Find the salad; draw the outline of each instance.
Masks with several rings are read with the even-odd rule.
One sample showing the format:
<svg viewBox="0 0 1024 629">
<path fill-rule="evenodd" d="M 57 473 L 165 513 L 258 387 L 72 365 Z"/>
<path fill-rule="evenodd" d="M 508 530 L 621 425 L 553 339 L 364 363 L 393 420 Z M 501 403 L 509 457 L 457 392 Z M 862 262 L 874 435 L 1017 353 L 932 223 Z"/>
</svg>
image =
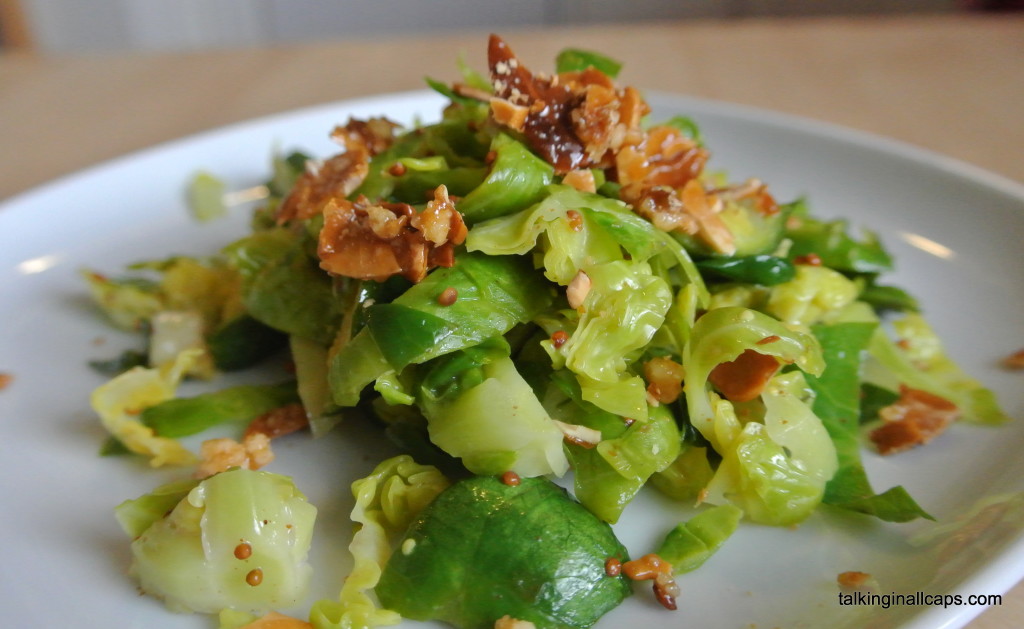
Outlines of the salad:
<svg viewBox="0 0 1024 629">
<path fill-rule="evenodd" d="M 346 121 L 330 132 L 341 148 L 336 155 L 277 154 L 250 232 L 204 258 L 174 256 L 135 264 L 123 276 L 83 273 L 95 301 L 115 325 L 142 332 L 146 348 L 94 365 L 113 374 L 90 398 L 110 437 L 102 452 L 145 457 L 153 467 L 178 466 L 180 479 L 118 505 L 115 517 L 130 538 L 133 574 L 142 589 L 176 611 L 212 614 L 222 629 L 375 627 L 411 620 L 439 620 L 463 628 L 591 627 L 629 596 L 650 596 L 669 611 L 681 596 L 674 577 L 701 568 L 741 525 L 798 526 L 823 505 L 895 523 L 932 517 L 902 486 L 874 488 L 861 461 L 864 440 L 887 457 L 928 443 L 955 421 L 995 424 L 1007 421 L 992 392 L 951 361 L 909 292 L 884 282 L 893 260 L 875 234 L 852 235 L 847 222 L 817 219 L 806 199 L 776 200 L 765 181 L 735 181 L 706 167 L 711 152 L 694 121 L 683 117 L 654 122 L 640 90 L 616 85 L 619 64 L 591 51 L 565 50 L 549 75 L 527 70 L 502 38 L 490 37 L 487 77 L 463 65 L 458 82 L 427 81 L 449 101 L 438 121 L 405 128 L 385 118 Z M 305 480 L 274 473 L 274 440 L 321 436 L 356 418 L 369 418 L 400 452 L 352 483 L 352 573 L 302 618 L 279 613 L 305 602 L 313 575 L 309 559 L 318 510 L 301 491 Z M 650 548 L 626 548 L 612 529 L 640 492 L 655 492 L 699 509 Z M 221 373 L 284 362 L 279 381 L 222 387 L 188 398 L 177 393 L 185 378 L 216 382 Z M 222 183 L 203 174 L 189 188 L 200 218 L 221 214 Z M 194 435 L 206 437 L 196 452 L 185 444 Z"/>
</svg>

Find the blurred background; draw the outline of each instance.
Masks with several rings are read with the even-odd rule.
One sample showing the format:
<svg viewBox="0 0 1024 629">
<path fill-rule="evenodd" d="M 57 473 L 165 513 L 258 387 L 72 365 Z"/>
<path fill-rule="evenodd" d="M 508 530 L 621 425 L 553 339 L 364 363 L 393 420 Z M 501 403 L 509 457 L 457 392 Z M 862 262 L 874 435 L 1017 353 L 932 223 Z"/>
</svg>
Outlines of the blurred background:
<svg viewBox="0 0 1024 629">
<path fill-rule="evenodd" d="M 1020 0 L 462 0 L 0 0 L 0 43 L 7 49 L 30 49 L 43 54 L 64 54 L 136 51 L 191 51 L 412 33 L 423 34 L 470 28 L 533 26 L 566 26 L 651 20 L 690 19 L 734 19 L 748 17 L 936 13 L 963 11 L 1008 10 L 1024 6 Z"/>
</svg>

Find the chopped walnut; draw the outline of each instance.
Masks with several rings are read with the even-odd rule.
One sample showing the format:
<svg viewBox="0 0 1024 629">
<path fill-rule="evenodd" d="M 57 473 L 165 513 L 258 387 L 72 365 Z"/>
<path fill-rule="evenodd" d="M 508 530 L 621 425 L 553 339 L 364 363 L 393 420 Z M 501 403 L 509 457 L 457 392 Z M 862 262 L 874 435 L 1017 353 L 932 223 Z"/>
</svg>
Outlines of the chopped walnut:
<svg viewBox="0 0 1024 629">
<path fill-rule="evenodd" d="M 635 89 L 618 90 L 607 76 L 594 69 L 548 77 L 534 74 L 520 64 L 517 58 L 501 37 L 492 35 L 489 43 L 488 58 L 494 95 L 490 101 L 492 114 L 496 122 L 523 133 L 527 143 L 553 166 L 558 174 L 593 166 L 607 168 L 614 165 L 614 154 L 629 137 L 640 135 L 639 120 L 650 110 Z"/>
<path fill-rule="evenodd" d="M 308 417 L 304 408 L 299 402 L 274 409 L 255 418 L 249 425 L 244 434 L 244 438 L 254 434 L 262 434 L 271 439 L 295 432 L 304 429 L 309 426 Z"/>
<path fill-rule="evenodd" d="M 320 214 L 328 202 L 333 199 L 346 197 L 357 189 L 369 172 L 369 155 L 362 152 L 347 152 L 335 156 L 314 167 L 307 168 L 307 172 L 299 177 L 290 193 L 279 206 L 275 218 L 279 224 L 293 219 L 304 220 Z"/>
<path fill-rule="evenodd" d="M 653 127 L 637 142 L 623 147 L 616 157 L 618 180 L 623 186 L 637 185 L 641 187 L 668 186 L 677 190 L 699 176 L 708 158 L 708 152 L 692 139 L 673 127 L 665 125 Z"/>
<path fill-rule="evenodd" d="M 647 392 L 656 402 L 668 404 L 675 401 L 682 394 L 683 388 L 684 369 L 682 365 L 667 357 L 654 357 L 643 365 L 644 376 L 648 383 Z"/>
<path fill-rule="evenodd" d="M 322 269 L 337 275 L 381 281 L 399 273 L 415 283 L 421 281 L 432 267 L 454 265 L 454 248 L 466 239 L 467 230 L 462 218 L 449 197 L 444 185 L 435 190 L 434 198 L 419 214 L 411 205 L 400 203 L 372 203 L 362 195 L 354 201 L 333 199 L 324 210 L 324 225 L 319 238 L 318 253 Z"/>
<path fill-rule="evenodd" d="M 767 185 L 757 179 L 752 178 L 741 184 L 725 188 L 715 190 L 714 194 L 724 201 L 742 201 L 753 200 L 756 211 L 766 216 L 771 216 L 780 212 L 780 208 L 772 195 L 768 193 Z"/>
<path fill-rule="evenodd" d="M 698 236 L 717 252 L 726 255 L 731 255 L 735 253 L 736 249 L 733 236 L 718 214 L 722 203 L 706 193 L 702 184 L 695 179 L 689 181 L 683 188 L 681 194 L 685 211 L 694 217 L 698 226 Z"/>
<path fill-rule="evenodd" d="M 525 125 L 530 109 L 524 106 L 515 104 L 505 99 L 493 97 L 489 99 L 491 117 L 499 124 L 507 127 L 516 131 L 522 131 Z"/>
<path fill-rule="evenodd" d="M 570 171 L 563 178 L 562 183 L 583 192 L 588 192 L 592 193 L 596 192 L 596 182 L 592 171 L 584 169 Z"/>
<path fill-rule="evenodd" d="M 270 447 L 270 438 L 262 433 L 254 433 L 244 437 L 241 443 L 229 438 L 221 438 L 206 440 L 200 446 L 200 460 L 195 474 L 195 478 L 205 478 L 234 467 L 238 467 L 246 469 L 258 469 L 274 460 L 274 455 Z"/>
<path fill-rule="evenodd" d="M 668 232 L 677 231 L 687 234 L 694 235 L 698 233 L 699 227 L 695 218 L 685 211 L 682 200 L 677 191 L 667 186 L 659 186 L 647 188 L 637 185 L 621 188 L 620 198 L 633 206 L 635 213 L 647 219 L 660 230 Z"/>
<path fill-rule="evenodd" d="M 395 132 L 401 126 L 396 123 L 385 118 L 372 118 L 365 120 L 350 119 L 346 125 L 336 127 L 331 134 L 331 139 L 343 145 L 349 152 L 364 152 L 371 157 L 380 153 L 389 148 L 395 137 Z"/>
<path fill-rule="evenodd" d="M 464 241 L 467 234 L 467 229 L 460 214 L 456 209 L 448 194 L 447 188 L 442 184 L 435 190 L 433 200 L 429 201 L 425 209 L 421 212 L 412 216 L 410 220 L 411 226 L 421 232 L 426 240 L 436 246 L 441 246 L 450 241 L 459 244 Z"/>
<path fill-rule="evenodd" d="M 732 255 L 736 250 L 734 236 L 719 215 L 724 204 L 716 194 L 705 190 L 703 185 L 696 179 L 689 179 L 680 190 L 667 185 L 647 186 L 641 183 L 632 183 L 620 189 L 620 198 L 633 206 L 635 212 L 651 221 L 656 227 L 664 231 L 676 231 L 697 236 L 717 253 Z"/>
<path fill-rule="evenodd" d="M 710 373 L 709 380 L 727 399 L 733 402 L 743 402 L 753 400 L 761 394 L 768 382 L 780 367 L 778 359 L 772 356 L 748 349 L 741 353 L 735 360 L 718 364 Z"/>
<path fill-rule="evenodd" d="M 900 452 L 928 442 L 942 432 L 960 416 L 960 410 L 956 405 L 942 397 L 920 390 L 900 385 L 900 399 L 880 411 L 879 415 L 885 422 L 869 434 L 881 454 L 886 455 Z"/>
<path fill-rule="evenodd" d="M 322 162 L 307 161 L 307 171 L 300 176 L 290 194 L 283 200 L 276 213 L 276 221 L 280 224 L 293 219 L 304 220 L 320 214 L 330 200 L 346 198 L 356 190 L 368 174 L 370 158 L 388 148 L 394 139 L 397 124 L 384 118 L 373 118 L 365 121 L 350 119 L 346 125 L 336 127 L 330 137 L 347 148 L 345 152 L 334 156 Z"/>
<path fill-rule="evenodd" d="M 565 175 L 563 182 L 581 190 L 592 191 L 591 184 L 580 175 L 587 168 L 602 168 L 621 185 L 620 198 L 663 231 L 680 231 L 701 238 L 715 252 L 730 255 L 736 251 L 733 237 L 718 214 L 723 202 L 712 193 L 708 193 L 697 181 L 708 159 L 708 152 L 695 140 L 671 125 L 659 125 L 645 131 L 639 121 L 651 110 L 635 87 L 617 88 L 609 77 L 594 68 L 547 77 L 529 72 L 500 37 L 491 36 L 487 55 L 494 93 L 490 100 L 492 117 L 498 123 L 523 134 L 527 143 L 553 166 L 557 174 Z M 727 193 L 738 198 L 753 198 L 759 210 L 767 214 L 779 209 L 762 184 L 753 180 Z"/>
</svg>

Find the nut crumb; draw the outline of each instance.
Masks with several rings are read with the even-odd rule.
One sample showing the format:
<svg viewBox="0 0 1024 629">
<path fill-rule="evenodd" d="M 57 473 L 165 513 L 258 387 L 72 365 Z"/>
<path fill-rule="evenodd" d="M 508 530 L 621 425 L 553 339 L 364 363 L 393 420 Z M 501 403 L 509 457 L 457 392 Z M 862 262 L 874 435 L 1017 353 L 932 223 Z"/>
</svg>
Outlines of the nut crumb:
<svg viewBox="0 0 1024 629">
<path fill-rule="evenodd" d="M 505 615 L 494 622 L 494 629 L 535 629 L 535 626 L 532 622 L 516 619 L 508 615 Z"/>
<path fill-rule="evenodd" d="M 1024 349 L 1021 349 L 1006 357 L 1002 361 L 1003 366 L 1008 369 L 1019 370 L 1024 369 Z"/>
<path fill-rule="evenodd" d="M 837 583 L 844 589 L 852 590 L 861 589 L 871 584 L 873 578 L 871 574 L 858 571 L 845 571 L 837 575 Z"/>
</svg>

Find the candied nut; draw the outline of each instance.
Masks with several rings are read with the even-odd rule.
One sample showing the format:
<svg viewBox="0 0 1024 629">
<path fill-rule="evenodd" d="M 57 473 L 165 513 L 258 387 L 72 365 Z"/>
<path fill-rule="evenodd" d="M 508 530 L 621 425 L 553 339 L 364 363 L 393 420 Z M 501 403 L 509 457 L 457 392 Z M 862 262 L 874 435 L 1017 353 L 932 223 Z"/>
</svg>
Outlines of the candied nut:
<svg viewBox="0 0 1024 629">
<path fill-rule="evenodd" d="M 727 399 L 733 402 L 743 402 L 753 400 L 759 396 L 768 382 L 780 367 L 780 363 L 776 357 L 748 349 L 742 352 L 735 360 L 718 364 L 710 373 L 709 380 Z"/>
<path fill-rule="evenodd" d="M 363 182 L 369 171 L 369 156 L 366 152 L 356 151 L 339 154 L 319 164 L 310 161 L 306 172 L 298 178 L 292 190 L 279 206 L 274 219 L 280 224 L 293 219 L 304 220 L 320 214 L 331 199 L 343 199 L 352 193 Z"/>
<path fill-rule="evenodd" d="M 752 200 L 754 209 L 765 216 L 772 216 L 781 211 L 773 196 L 767 190 L 767 185 L 758 179 L 752 178 L 740 184 L 725 188 L 714 190 L 715 195 L 725 201 L 741 201 Z"/>
<path fill-rule="evenodd" d="M 523 133 L 526 142 L 561 174 L 593 166 L 608 168 L 614 165 L 614 155 L 627 139 L 642 133 L 639 128 L 640 118 L 650 110 L 634 88 L 618 89 L 608 76 L 592 67 L 580 72 L 565 73 L 549 77 L 541 74 L 534 74 L 521 65 L 517 57 L 500 37 L 491 36 L 488 49 L 488 60 L 494 93 L 491 102 L 492 118 L 498 123 Z"/>
<path fill-rule="evenodd" d="M 583 144 L 587 153 L 587 157 L 591 163 L 600 163 L 607 152 L 619 148 L 625 136 L 625 129 L 620 125 L 619 100 L 615 88 L 598 85 L 592 85 L 585 89 L 581 105 L 570 112 L 574 131 Z"/>
<path fill-rule="evenodd" d="M 493 97 L 489 99 L 491 114 L 496 122 L 517 131 L 522 131 L 525 125 L 527 117 L 530 111 L 528 107 L 517 105 L 505 99 Z"/>
<path fill-rule="evenodd" d="M 596 183 L 592 170 L 572 170 L 563 177 L 562 183 L 583 192 L 588 192 L 592 193 L 596 192 Z"/>
<path fill-rule="evenodd" d="M 695 179 L 689 181 L 682 189 L 681 195 L 685 211 L 696 218 L 698 226 L 698 236 L 708 244 L 712 249 L 721 254 L 730 255 L 734 254 L 736 250 L 733 236 L 719 215 L 714 200 L 706 193 L 702 184 Z"/>
<path fill-rule="evenodd" d="M 592 284 L 590 278 L 583 270 L 579 270 L 567 287 L 566 294 L 569 306 L 574 309 L 581 307 L 590 291 Z"/>
<path fill-rule="evenodd" d="M 362 195 L 355 200 L 332 200 L 324 210 L 324 225 L 319 236 L 318 253 L 321 268 L 336 275 L 381 281 L 399 273 L 414 283 L 423 280 L 430 268 L 454 265 L 454 248 L 466 240 L 467 228 L 448 195 L 446 187 L 441 185 L 434 192 L 434 197 L 421 213 L 405 203 L 372 203 Z"/>
<path fill-rule="evenodd" d="M 618 174 L 618 180 L 623 186 L 639 182 L 643 187 L 666 186 L 675 189 L 681 188 L 691 181 L 697 178 L 705 165 L 709 156 L 708 152 L 692 139 L 673 127 L 665 125 L 653 126 L 637 143 L 623 146 L 616 157 L 616 166 Z"/>
<path fill-rule="evenodd" d="M 271 410 L 253 419 L 247 427 L 243 438 L 258 433 L 272 439 L 307 428 L 309 424 L 307 414 L 301 403 L 294 403 Z"/>
<path fill-rule="evenodd" d="M 884 423 L 868 435 L 883 455 L 897 453 L 929 442 L 960 417 L 960 409 L 950 401 L 928 392 L 901 385 L 899 400 L 878 412 Z"/>
<path fill-rule="evenodd" d="M 331 139 L 343 145 L 349 152 L 364 152 L 371 157 L 384 151 L 393 143 L 396 130 L 401 126 L 386 118 L 371 118 L 366 120 L 350 119 L 345 125 L 336 127 L 332 132 Z"/>
<path fill-rule="evenodd" d="M 194 474 L 196 478 L 205 478 L 234 467 L 238 467 L 246 469 L 258 469 L 271 462 L 275 458 L 270 446 L 270 438 L 263 433 L 257 432 L 245 436 L 241 443 L 229 438 L 221 438 L 206 440 L 200 445 L 200 461 Z"/>
<path fill-rule="evenodd" d="M 639 215 L 647 219 L 660 230 L 668 232 L 675 231 L 692 235 L 697 234 L 699 228 L 696 219 L 685 210 L 682 200 L 675 190 L 666 186 L 661 186 L 646 188 L 639 184 L 631 184 L 622 188 L 620 192 L 620 198 L 633 206 L 634 211 Z"/>
<path fill-rule="evenodd" d="M 682 384 L 684 376 L 684 370 L 682 365 L 667 357 L 654 357 L 643 365 L 644 376 L 648 383 L 647 391 L 649 395 L 659 403 L 672 403 L 681 395 L 683 388 Z"/>
<path fill-rule="evenodd" d="M 367 222 L 372 232 L 379 238 L 383 240 L 389 240 L 398 236 L 405 226 L 409 219 L 407 215 L 402 214 L 398 214 L 379 205 L 373 205 L 371 204 L 364 207 L 367 217 Z"/>
<path fill-rule="evenodd" d="M 412 216 L 411 223 L 412 227 L 420 231 L 426 240 L 436 246 L 440 246 L 450 241 L 457 245 L 463 242 L 468 232 L 460 214 L 456 209 L 448 194 L 447 188 L 443 184 L 435 189 L 433 200 L 429 201 L 425 209 L 421 212 Z"/>
<path fill-rule="evenodd" d="M 292 190 L 279 206 L 274 218 L 280 224 L 292 219 L 304 220 L 320 214 L 331 199 L 344 199 L 354 192 L 368 175 L 370 158 L 388 148 L 394 140 L 395 132 L 399 125 L 385 118 L 372 118 L 368 120 L 350 119 L 345 125 L 336 127 L 330 137 L 346 147 L 346 151 L 321 162 L 310 160 L 306 162 L 307 169 L 297 180 Z"/>
</svg>

